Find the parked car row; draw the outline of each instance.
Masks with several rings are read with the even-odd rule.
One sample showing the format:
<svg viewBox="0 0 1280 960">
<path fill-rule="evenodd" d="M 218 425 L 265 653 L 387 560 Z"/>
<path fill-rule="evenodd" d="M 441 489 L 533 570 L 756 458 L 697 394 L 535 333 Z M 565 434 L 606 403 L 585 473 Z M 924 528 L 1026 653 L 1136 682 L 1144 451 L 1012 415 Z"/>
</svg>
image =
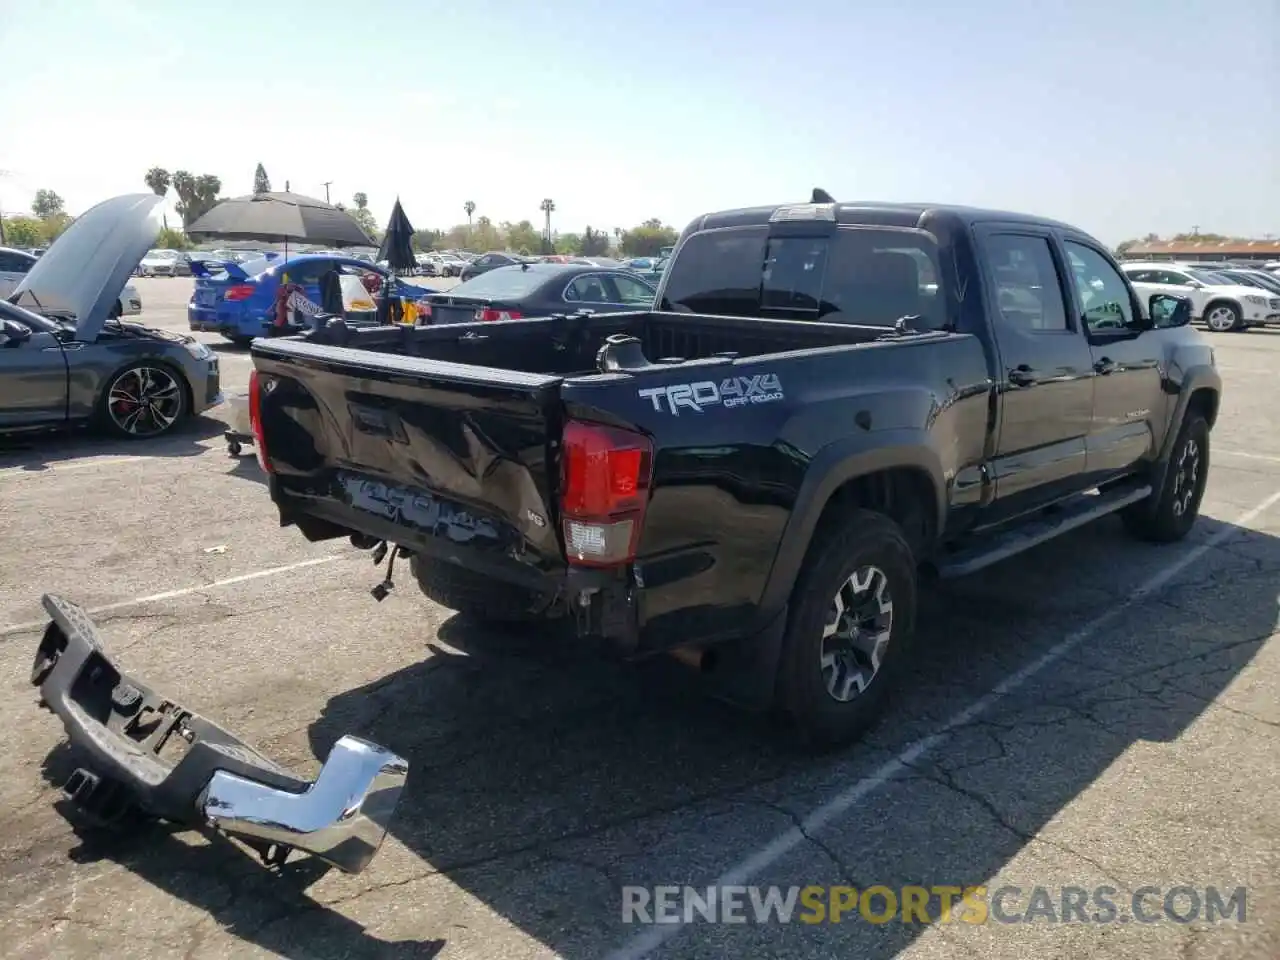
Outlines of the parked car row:
<svg viewBox="0 0 1280 960">
<path fill-rule="evenodd" d="M 1191 302 L 1193 320 L 1202 321 L 1213 332 L 1237 332 L 1253 327 L 1280 324 L 1280 281 L 1270 272 L 1253 268 L 1226 267 L 1219 263 L 1207 263 L 1160 261 L 1128 261 L 1121 264 L 1122 271 L 1142 296 L 1169 294 L 1187 298 Z"/>
<path fill-rule="evenodd" d="M 215 261 L 219 262 L 242 263 L 264 258 L 273 258 L 281 255 L 274 251 L 218 249 L 210 251 L 196 250 L 183 252 L 171 249 L 160 248 L 148 250 L 133 273 L 139 277 L 189 277 L 195 275 L 193 264 Z"/>
<path fill-rule="evenodd" d="M 322 304 L 321 283 L 327 273 L 336 272 L 340 277 L 375 278 L 371 286 L 393 284 L 398 296 L 416 303 L 434 293 L 433 289 L 411 285 L 395 277 L 383 267 L 363 259 L 340 253 L 323 252 L 258 258 L 241 263 L 221 261 L 201 263 L 195 266 L 195 283 L 187 311 L 189 330 L 215 332 L 235 343 L 245 344 L 268 333 L 274 319 L 281 284 L 294 284 L 304 300 L 315 306 Z M 356 313 L 372 309 L 371 297 L 369 305 L 356 308 Z M 350 297 L 344 297 L 344 308 L 353 309 Z"/>
</svg>

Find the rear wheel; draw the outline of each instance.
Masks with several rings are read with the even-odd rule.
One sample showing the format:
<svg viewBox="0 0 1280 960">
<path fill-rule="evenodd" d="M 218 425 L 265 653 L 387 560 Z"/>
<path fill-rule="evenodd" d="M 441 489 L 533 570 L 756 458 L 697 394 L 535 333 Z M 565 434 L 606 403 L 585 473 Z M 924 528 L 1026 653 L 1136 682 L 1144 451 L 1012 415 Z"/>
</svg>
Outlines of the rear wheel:
<svg viewBox="0 0 1280 960">
<path fill-rule="evenodd" d="M 410 558 L 410 569 L 424 595 L 438 604 L 482 621 L 503 623 L 534 622 L 553 618 L 552 599 L 534 591 L 496 581 L 491 578 L 446 561 L 415 555 Z"/>
<path fill-rule="evenodd" d="M 150 439 L 166 433 L 183 418 L 190 408 L 186 384 L 181 374 L 167 365 L 153 361 L 140 363 L 120 370 L 110 378 L 99 400 L 98 417 L 103 426 L 113 434 L 128 439 Z"/>
<path fill-rule="evenodd" d="M 815 539 L 794 590 L 778 677 L 778 706 L 799 730 L 803 739 L 815 744 L 839 744 L 857 737 L 879 714 L 891 683 L 908 658 L 908 645 L 914 630 L 917 596 L 916 565 L 910 547 L 897 524 L 880 514 L 861 509 L 847 513 Z"/>
</svg>

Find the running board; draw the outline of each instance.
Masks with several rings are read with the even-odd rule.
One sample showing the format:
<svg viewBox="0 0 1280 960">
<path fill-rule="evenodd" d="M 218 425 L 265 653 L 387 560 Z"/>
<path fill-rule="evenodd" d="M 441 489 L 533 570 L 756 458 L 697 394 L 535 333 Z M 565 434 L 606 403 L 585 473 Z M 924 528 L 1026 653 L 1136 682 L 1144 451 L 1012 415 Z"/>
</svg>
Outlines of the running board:
<svg viewBox="0 0 1280 960">
<path fill-rule="evenodd" d="M 1108 491 L 1081 495 L 1050 508 L 1051 512 L 1034 521 L 1024 522 L 1003 533 L 995 533 L 981 538 L 980 542 L 939 558 L 934 563 L 938 576 L 945 579 L 961 577 L 999 562 L 1151 496 L 1152 488 L 1148 485 L 1126 486 Z"/>
</svg>

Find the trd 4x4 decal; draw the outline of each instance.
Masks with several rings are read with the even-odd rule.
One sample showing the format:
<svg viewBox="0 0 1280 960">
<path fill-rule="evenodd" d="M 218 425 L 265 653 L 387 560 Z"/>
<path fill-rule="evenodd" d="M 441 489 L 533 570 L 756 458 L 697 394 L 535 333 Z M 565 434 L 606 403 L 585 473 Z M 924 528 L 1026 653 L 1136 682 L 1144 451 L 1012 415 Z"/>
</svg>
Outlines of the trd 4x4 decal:
<svg viewBox="0 0 1280 960">
<path fill-rule="evenodd" d="M 706 407 L 719 405 L 728 408 L 783 400 L 784 396 L 779 379 L 776 374 L 762 374 L 753 376 L 728 378 L 718 383 L 709 380 L 638 390 L 638 396 L 651 401 L 655 410 L 668 412 L 677 417 L 682 408 L 697 413 L 705 412 Z"/>
</svg>

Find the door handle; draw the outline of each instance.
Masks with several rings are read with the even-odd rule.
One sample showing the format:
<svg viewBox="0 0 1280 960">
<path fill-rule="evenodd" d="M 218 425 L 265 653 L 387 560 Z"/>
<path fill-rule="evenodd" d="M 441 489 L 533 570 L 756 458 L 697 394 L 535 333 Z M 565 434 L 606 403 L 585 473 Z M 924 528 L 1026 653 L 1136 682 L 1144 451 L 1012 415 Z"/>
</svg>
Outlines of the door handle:
<svg viewBox="0 0 1280 960">
<path fill-rule="evenodd" d="M 1103 357 L 1095 362 L 1094 367 L 1095 372 L 1101 375 L 1106 375 L 1110 374 L 1116 370 L 1117 365 L 1114 361 L 1107 357 Z"/>
<path fill-rule="evenodd" d="M 1016 386 L 1023 387 L 1032 385 L 1036 382 L 1034 371 L 1028 366 L 1024 364 L 1010 370 L 1008 374 L 1009 382 Z"/>
</svg>

